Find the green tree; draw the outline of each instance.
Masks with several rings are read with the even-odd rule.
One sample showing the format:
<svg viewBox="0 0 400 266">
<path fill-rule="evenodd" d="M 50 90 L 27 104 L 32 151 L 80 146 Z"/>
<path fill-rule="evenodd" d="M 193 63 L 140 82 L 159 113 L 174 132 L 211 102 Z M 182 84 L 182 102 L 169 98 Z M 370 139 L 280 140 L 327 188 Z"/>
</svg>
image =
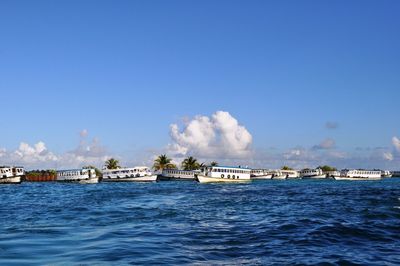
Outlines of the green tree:
<svg viewBox="0 0 400 266">
<path fill-rule="evenodd" d="M 216 161 L 212 161 L 210 164 L 211 168 L 212 167 L 218 166 L 218 163 Z"/>
<path fill-rule="evenodd" d="M 324 172 L 336 171 L 338 170 L 334 167 L 328 166 L 329 165 L 325 165 L 317 167 L 319 168 Z"/>
<path fill-rule="evenodd" d="M 172 163 L 172 159 L 167 157 L 167 155 L 165 154 L 160 154 L 154 161 L 153 168 L 157 171 L 161 171 L 164 169 L 173 169 L 177 168 L 176 165 Z"/>
<path fill-rule="evenodd" d="M 53 169 L 49 169 L 48 172 L 50 175 L 55 176 L 57 175 L 57 171 Z"/>
<path fill-rule="evenodd" d="M 119 161 L 113 158 L 111 158 L 105 162 L 105 165 L 107 169 L 116 169 L 120 168 Z"/>
<path fill-rule="evenodd" d="M 282 167 L 281 170 L 292 170 L 294 169 L 290 167 L 285 165 L 285 166 Z"/>
<path fill-rule="evenodd" d="M 183 160 L 182 165 L 182 169 L 185 170 L 198 170 L 200 167 L 200 163 L 199 165 L 198 160 L 191 156 Z"/>
</svg>

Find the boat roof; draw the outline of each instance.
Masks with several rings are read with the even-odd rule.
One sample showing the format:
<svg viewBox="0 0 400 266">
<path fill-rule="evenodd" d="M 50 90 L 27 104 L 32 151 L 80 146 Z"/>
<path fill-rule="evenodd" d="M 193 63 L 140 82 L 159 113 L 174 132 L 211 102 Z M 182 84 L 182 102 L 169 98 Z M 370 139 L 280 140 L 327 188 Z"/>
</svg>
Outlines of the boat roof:
<svg viewBox="0 0 400 266">
<path fill-rule="evenodd" d="M 145 168 L 149 169 L 149 167 L 145 166 L 136 166 L 134 167 L 123 167 L 115 169 L 103 169 L 103 171 L 113 171 L 124 170 L 139 169 L 147 169 Z"/>
<path fill-rule="evenodd" d="M 61 170 L 57 170 L 57 172 L 67 172 L 72 171 L 70 172 L 75 171 L 90 170 L 92 169 L 90 168 L 83 168 L 79 169 L 73 169 Z"/>
<path fill-rule="evenodd" d="M 233 169 L 237 169 L 252 170 L 248 167 L 240 166 L 210 166 L 210 168 L 224 168 Z"/>
<path fill-rule="evenodd" d="M 199 170 L 186 170 L 171 168 L 167 169 L 163 169 L 163 171 L 174 171 L 189 172 L 194 172 Z"/>
</svg>

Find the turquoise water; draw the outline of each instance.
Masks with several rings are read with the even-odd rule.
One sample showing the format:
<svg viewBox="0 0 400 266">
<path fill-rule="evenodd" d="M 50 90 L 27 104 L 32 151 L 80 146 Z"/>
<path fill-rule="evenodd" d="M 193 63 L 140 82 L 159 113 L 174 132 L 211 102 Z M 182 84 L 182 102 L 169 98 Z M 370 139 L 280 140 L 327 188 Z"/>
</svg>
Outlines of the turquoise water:
<svg viewBox="0 0 400 266">
<path fill-rule="evenodd" d="M 325 180 L 260 181 L 247 184 L 201 184 L 194 182 L 122 183 L 103 183 L 92 185 L 46 183 L 24 183 L 20 185 L 0 185 L 0 265 L 85 264 L 89 265 L 154 264 L 242 264 L 257 265 L 318 264 L 322 263 L 344 265 L 360 264 L 365 265 L 400 264 L 400 178 L 393 178 L 380 181 L 353 182 Z"/>
</svg>

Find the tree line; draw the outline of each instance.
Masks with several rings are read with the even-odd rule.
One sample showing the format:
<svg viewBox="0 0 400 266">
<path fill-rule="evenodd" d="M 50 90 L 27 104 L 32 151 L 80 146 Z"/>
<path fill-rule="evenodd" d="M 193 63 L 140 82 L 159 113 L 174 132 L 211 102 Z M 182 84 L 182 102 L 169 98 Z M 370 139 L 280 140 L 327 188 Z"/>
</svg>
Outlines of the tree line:
<svg viewBox="0 0 400 266">
<path fill-rule="evenodd" d="M 197 159 L 192 156 L 189 156 L 182 161 L 181 165 L 181 169 L 186 171 L 195 170 L 199 170 L 204 168 L 208 166 L 218 166 L 218 163 L 215 161 L 213 161 L 208 164 L 204 163 L 200 163 Z M 165 154 L 161 154 L 154 160 L 153 167 L 154 171 L 161 171 L 165 169 L 178 169 L 177 165 L 172 162 L 172 158 L 170 158 Z M 111 158 L 105 162 L 105 167 L 108 169 L 116 169 L 120 168 L 119 161 L 113 158 Z M 326 165 L 322 165 L 324 166 L 320 166 L 316 167 L 320 169 L 325 172 L 336 171 L 338 170 L 334 167 Z M 294 170 L 294 169 L 286 165 L 281 167 L 281 170 Z M 305 170 L 310 170 L 306 168 Z"/>
<path fill-rule="evenodd" d="M 181 169 L 184 170 L 190 171 L 191 170 L 199 170 L 208 166 L 218 166 L 218 163 L 215 161 L 213 161 L 208 164 L 204 163 L 200 163 L 197 159 L 191 156 L 189 156 L 182 161 L 181 165 Z M 165 154 L 160 154 L 154 161 L 153 165 L 153 169 L 156 171 L 161 171 L 165 169 L 178 169 L 177 165 L 172 162 L 172 158 L 170 158 Z M 117 169 L 121 167 L 118 160 L 114 159 L 115 158 L 111 158 L 105 162 L 105 168 L 110 169 Z"/>
</svg>

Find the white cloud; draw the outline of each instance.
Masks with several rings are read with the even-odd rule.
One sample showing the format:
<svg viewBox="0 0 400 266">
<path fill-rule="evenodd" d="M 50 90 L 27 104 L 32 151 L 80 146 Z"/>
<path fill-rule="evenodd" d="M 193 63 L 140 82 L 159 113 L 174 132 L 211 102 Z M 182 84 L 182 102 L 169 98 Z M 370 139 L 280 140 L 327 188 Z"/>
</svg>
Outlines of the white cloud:
<svg viewBox="0 0 400 266">
<path fill-rule="evenodd" d="M 335 140 L 329 138 L 324 140 L 319 144 L 312 147 L 316 150 L 331 149 L 335 147 Z"/>
<path fill-rule="evenodd" d="M 393 161 L 394 159 L 394 157 L 392 153 L 388 152 L 383 152 L 383 153 L 382 155 L 385 160 L 389 161 Z"/>
<path fill-rule="evenodd" d="M 197 116 L 188 122 L 181 132 L 177 124 L 170 125 L 170 135 L 173 141 L 169 146 L 169 151 L 178 156 L 192 155 L 204 158 L 242 158 L 251 155 L 252 136 L 244 126 L 239 125 L 238 121 L 227 112 L 222 111 L 218 111 L 210 117 L 204 116 Z"/>
<path fill-rule="evenodd" d="M 95 138 L 88 142 L 87 140 L 88 132 L 85 128 L 80 133 L 81 138 L 78 147 L 71 151 L 67 152 L 61 156 L 61 159 L 59 165 L 62 167 L 80 167 L 84 165 L 93 165 L 101 167 L 107 159 L 111 157 L 107 152 L 106 148 L 100 143 L 99 139 Z"/>
<path fill-rule="evenodd" d="M 80 132 L 81 139 L 78 146 L 74 150 L 60 154 L 56 154 L 48 150 L 44 142 L 40 141 L 33 145 L 23 142 L 21 142 L 17 150 L 8 152 L 6 149 L 0 149 L 0 157 L 1 159 L 0 164 L 15 165 L 22 165 L 28 169 L 39 168 L 77 168 L 89 164 L 101 167 L 106 160 L 111 157 L 108 153 L 104 146 L 102 146 L 99 140 L 95 138 L 88 142 L 86 138 L 88 134 L 87 129 Z"/>
<path fill-rule="evenodd" d="M 289 150 L 290 151 L 284 153 L 283 156 L 286 159 L 293 159 L 301 157 L 299 156 L 304 156 L 306 152 L 303 148 L 296 148 Z"/>
<path fill-rule="evenodd" d="M 330 156 L 333 158 L 342 159 L 344 159 L 348 157 L 348 154 L 347 153 L 342 151 L 332 150 L 333 151 L 329 151 L 328 154 Z"/>
<path fill-rule="evenodd" d="M 0 148 L 0 158 L 6 155 L 7 154 L 7 150 L 4 148 Z"/>
<path fill-rule="evenodd" d="M 79 133 L 81 137 L 85 138 L 83 137 L 87 137 L 88 133 L 88 130 L 86 129 L 82 129 L 84 130 L 80 131 L 80 133 Z"/>
<path fill-rule="evenodd" d="M 23 142 L 20 143 L 19 148 L 10 155 L 12 161 L 18 162 L 18 164 L 22 164 L 33 165 L 38 163 L 49 162 L 53 162 L 59 159 L 55 154 L 47 150 L 45 143 L 40 141 L 32 146 L 27 143 Z"/>
<path fill-rule="evenodd" d="M 400 152 L 400 139 L 394 136 L 392 139 L 392 143 L 397 151 Z"/>
</svg>

